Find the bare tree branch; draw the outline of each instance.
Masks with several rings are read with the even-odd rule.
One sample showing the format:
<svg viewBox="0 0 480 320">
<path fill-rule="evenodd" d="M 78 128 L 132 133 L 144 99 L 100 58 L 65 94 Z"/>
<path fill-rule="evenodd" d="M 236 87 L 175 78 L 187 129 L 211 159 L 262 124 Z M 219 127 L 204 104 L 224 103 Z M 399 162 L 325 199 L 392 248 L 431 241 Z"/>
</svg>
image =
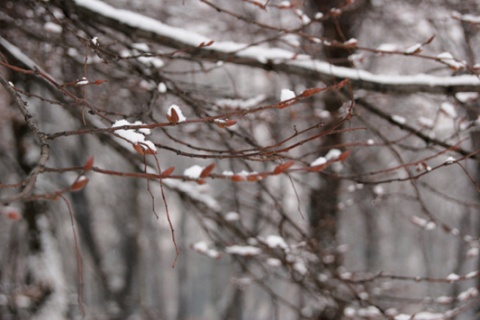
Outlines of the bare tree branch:
<svg viewBox="0 0 480 320">
<path fill-rule="evenodd" d="M 187 30 L 170 26 L 152 18 L 126 10 L 118 9 L 98 0 L 75 0 L 77 14 L 84 21 L 99 23 L 131 36 L 144 38 L 168 47 L 185 50 L 199 58 L 215 62 L 219 60 L 231 63 L 318 79 L 328 83 L 341 79 L 350 79 L 353 88 L 395 93 L 411 93 L 424 92 L 438 94 L 449 94 L 460 92 L 477 91 L 480 87 L 480 81 L 477 75 L 462 75 L 451 77 L 443 77 L 419 74 L 409 76 L 399 75 L 379 75 L 373 74 L 368 71 L 336 66 L 323 61 L 314 59 L 310 56 L 293 52 L 278 48 L 269 48 L 232 42 L 217 42 L 213 39 Z"/>
</svg>

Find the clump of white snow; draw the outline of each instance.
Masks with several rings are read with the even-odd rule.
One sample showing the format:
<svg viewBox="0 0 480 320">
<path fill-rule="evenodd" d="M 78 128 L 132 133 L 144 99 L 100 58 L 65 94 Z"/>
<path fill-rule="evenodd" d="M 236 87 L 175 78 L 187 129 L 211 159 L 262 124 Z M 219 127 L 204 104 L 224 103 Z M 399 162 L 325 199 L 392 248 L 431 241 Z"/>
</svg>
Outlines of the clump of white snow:
<svg viewBox="0 0 480 320">
<path fill-rule="evenodd" d="M 284 239 L 282 237 L 275 235 L 270 235 L 266 238 L 265 242 L 268 247 L 273 249 L 277 248 L 286 249 L 288 248 L 288 246 Z"/>
<path fill-rule="evenodd" d="M 261 253 L 261 249 L 257 247 L 251 246 L 246 246 L 234 245 L 225 248 L 225 252 L 229 254 L 239 255 L 244 256 L 253 256 L 258 255 Z"/>
<path fill-rule="evenodd" d="M 324 157 L 320 157 L 316 159 L 309 165 L 313 167 L 313 166 L 317 166 L 322 165 L 326 163 L 327 163 L 327 159 Z"/>
<path fill-rule="evenodd" d="M 169 108 L 167 112 L 167 115 L 171 117 L 172 115 L 172 110 L 176 110 L 175 111 L 178 117 L 178 122 L 182 122 L 186 120 L 186 118 L 183 114 L 179 106 L 172 104 Z"/>
<path fill-rule="evenodd" d="M 437 57 L 439 60 L 441 62 L 447 65 L 451 68 L 455 70 L 459 70 L 465 68 L 466 64 L 464 61 L 460 61 L 454 58 L 451 53 L 446 52 L 444 52 L 437 55 Z"/>
<path fill-rule="evenodd" d="M 296 97 L 295 93 L 292 90 L 288 89 L 282 89 L 281 92 L 280 100 L 283 101 L 292 99 Z"/>
<path fill-rule="evenodd" d="M 115 130 L 114 132 L 121 137 L 126 140 L 134 144 L 142 146 L 142 148 L 146 149 L 150 149 L 156 151 L 157 149 L 153 142 L 146 140 L 145 135 L 151 134 L 150 129 L 146 128 L 141 128 L 137 130 L 133 129 L 126 129 L 128 130 L 123 129 Z M 122 119 L 123 120 L 118 120 L 111 126 L 116 127 L 138 125 L 145 125 L 141 121 L 137 121 L 131 124 L 129 121 Z"/>
<path fill-rule="evenodd" d="M 197 179 L 201 177 L 200 176 L 202 172 L 204 169 L 204 167 L 198 165 L 194 165 L 184 170 L 184 175 L 188 177 L 193 179 Z"/>
</svg>

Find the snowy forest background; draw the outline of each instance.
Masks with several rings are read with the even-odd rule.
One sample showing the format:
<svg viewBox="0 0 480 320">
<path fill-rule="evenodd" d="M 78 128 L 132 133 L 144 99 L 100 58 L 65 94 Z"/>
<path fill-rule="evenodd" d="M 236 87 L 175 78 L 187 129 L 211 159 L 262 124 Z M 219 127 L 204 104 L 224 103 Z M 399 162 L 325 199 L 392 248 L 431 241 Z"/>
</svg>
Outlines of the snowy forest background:
<svg viewBox="0 0 480 320">
<path fill-rule="evenodd" d="M 179 1 L 22 0 L 0 2 L 0 319 L 475 319 L 479 317 L 480 183 L 479 88 L 480 2 L 473 0 L 396 1 L 392 0 L 185 0 Z"/>
</svg>

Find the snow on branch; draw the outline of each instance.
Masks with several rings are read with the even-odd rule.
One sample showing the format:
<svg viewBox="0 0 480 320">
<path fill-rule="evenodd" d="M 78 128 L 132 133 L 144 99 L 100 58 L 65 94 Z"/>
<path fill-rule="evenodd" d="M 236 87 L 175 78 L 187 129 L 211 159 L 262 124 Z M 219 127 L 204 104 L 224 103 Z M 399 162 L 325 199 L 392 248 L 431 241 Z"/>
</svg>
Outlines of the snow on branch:
<svg viewBox="0 0 480 320">
<path fill-rule="evenodd" d="M 317 60 L 307 55 L 299 54 L 287 50 L 276 48 L 269 48 L 226 41 L 219 42 L 194 32 L 164 24 L 157 20 L 131 11 L 115 8 L 99 0 L 75 0 L 77 12 L 80 16 L 88 17 L 88 21 L 93 21 L 104 24 L 121 32 L 135 35 L 166 46 L 178 49 L 189 49 L 197 55 L 213 61 L 221 60 L 249 66 L 304 76 L 314 77 L 327 82 L 340 79 L 350 79 L 352 84 L 355 88 L 386 92 L 409 93 L 421 92 L 438 93 L 448 93 L 477 91 L 480 87 L 480 79 L 474 75 L 462 75 L 451 77 L 445 77 L 422 74 L 410 75 L 389 75 L 373 74 L 368 71 L 336 66 L 323 61 Z"/>
</svg>

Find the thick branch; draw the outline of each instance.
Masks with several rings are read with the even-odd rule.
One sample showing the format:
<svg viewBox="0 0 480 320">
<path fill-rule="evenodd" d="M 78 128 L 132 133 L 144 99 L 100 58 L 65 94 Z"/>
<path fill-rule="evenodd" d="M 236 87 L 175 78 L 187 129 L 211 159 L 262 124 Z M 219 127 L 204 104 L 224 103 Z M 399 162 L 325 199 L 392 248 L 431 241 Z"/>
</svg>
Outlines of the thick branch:
<svg viewBox="0 0 480 320">
<path fill-rule="evenodd" d="M 77 15 L 84 21 L 91 21 L 102 24 L 136 38 L 141 37 L 168 47 L 185 50 L 198 57 L 213 61 L 221 60 L 226 62 L 314 78 L 330 83 L 340 79 L 350 79 L 354 88 L 385 92 L 408 93 L 424 92 L 440 94 L 450 94 L 458 92 L 478 91 L 480 87 L 480 79 L 474 75 L 463 75 L 451 77 L 442 77 L 420 74 L 409 76 L 376 75 L 366 71 L 332 65 L 323 61 L 313 59 L 312 57 L 277 48 L 269 48 L 232 42 L 214 42 L 206 46 L 214 39 L 179 28 L 168 26 L 152 18 L 126 10 L 118 9 L 98 0 L 75 0 Z"/>
</svg>

